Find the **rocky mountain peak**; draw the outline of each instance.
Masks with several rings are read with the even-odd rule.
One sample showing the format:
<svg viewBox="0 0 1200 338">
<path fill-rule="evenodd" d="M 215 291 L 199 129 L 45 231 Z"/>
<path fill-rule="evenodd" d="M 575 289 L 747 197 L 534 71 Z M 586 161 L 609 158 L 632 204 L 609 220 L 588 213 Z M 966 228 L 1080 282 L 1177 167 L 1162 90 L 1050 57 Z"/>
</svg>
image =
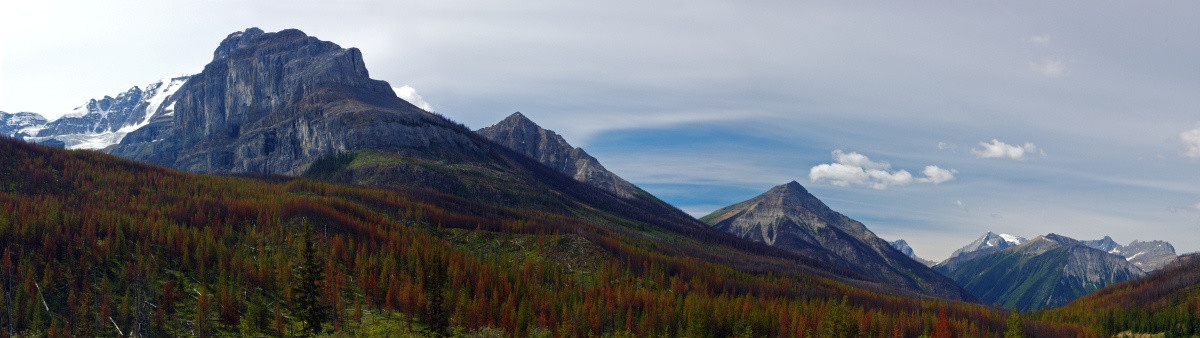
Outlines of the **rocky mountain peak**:
<svg viewBox="0 0 1200 338">
<path fill-rule="evenodd" d="M 785 184 L 779 185 L 772 188 L 766 194 L 786 195 L 790 195 L 800 197 L 812 196 L 801 184 L 794 180 Z"/>
<path fill-rule="evenodd" d="M 793 181 L 772 188 L 753 198 L 718 210 L 700 219 L 714 228 L 741 238 L 781 248 L 850 268 L 875 277 L 880 281 L 908 288 L 919 292 L 953 298 L 969 298 L 952 282 L 895 248 L 888 242 L 878 237 L 863 224 L 831 209 L 797 182 Z"/>
<path fill-rule="evenodd" d="M 256 27 L 251 27 L 243 31 L 235 32 L 230 34 L 222 41 L 214 52 L 214 60 L 228 57 L 234 50 L 253 44 L 253 41 L 259 38 L 265 34 L 264 31 Z"/>
<path fill-rule="evenodd" d="M 520 112 L 515 112 L 496 124 L 476 131 L 479 135 L 538 161 L 545 165 L 577 180 L 600 188 L 626 198 L 632 198 L 638 195 L 639 189 L 606 169 L 594 158 L 581 149 L 572 146 L 561 136 L 553 131 L 541 127 Z"/>
<path fill-rule="evenodd" d="M 1115 242 L 1111 237 L 1106 235 L 1102 239 L 1096 240 L 1092 240 L 1082 241 L 1084 245 L 1108 252 L 1112 252 L 1113 250 L 1117 251 L 1112 253 L 1119 253 L 1121 245 Z"/>
<path fill-rule="evenodd" d="M 468 156 L 479 149 L 469 132 L 440 117 L 424 111 L 397 97 L 388 82 L 370 79 L 359 51 L 354 48 L 344 49 L 334 43 L 320 40 L 293 29 L 270 33 L 251 28 L 228 35 L 214 51 L 214 59 L 178 90 L 171 122 L 151 135 L 140 135 L 112 150 L 113 154 L 194 172 L 215 173 L 236 173 L 243 172 L 293 174 L 303 172 L 310 163 L 321 157 L 364 149 L 412 150 L 425 149 L 425 153 L 440 151 Z"/>
</svg>

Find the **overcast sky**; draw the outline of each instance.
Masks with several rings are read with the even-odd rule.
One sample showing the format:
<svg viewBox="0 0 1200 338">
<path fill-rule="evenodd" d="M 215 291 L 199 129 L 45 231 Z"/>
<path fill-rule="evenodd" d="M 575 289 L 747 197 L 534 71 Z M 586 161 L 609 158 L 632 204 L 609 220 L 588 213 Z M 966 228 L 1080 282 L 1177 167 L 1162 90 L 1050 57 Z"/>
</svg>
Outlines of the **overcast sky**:
<svg viewBox="0 0 1200 338">
<path fill-rule="evenodd" d="M 138 2 L 126 1 L 8 1 L 0 6 L 0 111 L 34 111 L 53 118 L 102 95 L 113 95 L 167 76 L 200 72 L 224 36 L 253 26 L 269 31 L 294 28 L 345 47 L 360 47 L 372 77 L 414 89 L 436 112 L 474 128 L 485 127 L 518 110 L 598 158 L 610 170 L 696 216 L 748 198 L 795 179 L 833 208 L 861 221 L 886 240 L 906 239 L 922 257 L 939 261 L 988 230 L 1031 237 L 1052 232 L 1085 240 L 1110 235 L 1123 245 L 1133 240 L 1169 239 L 1180 253 L 1200 250 L 1200 2 L 963 2 L 846 4 L 842 1 L 716 2 L 712 1 L 494 2 L 235 1 Z"/>
</svg>

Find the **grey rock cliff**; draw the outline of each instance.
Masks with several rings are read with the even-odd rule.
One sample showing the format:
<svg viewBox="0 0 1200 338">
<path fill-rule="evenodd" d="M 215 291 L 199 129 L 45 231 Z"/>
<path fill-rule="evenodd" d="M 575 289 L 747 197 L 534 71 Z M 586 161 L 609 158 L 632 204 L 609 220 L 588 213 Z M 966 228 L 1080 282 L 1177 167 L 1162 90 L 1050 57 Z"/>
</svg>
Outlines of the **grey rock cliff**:
<svg viewBox="0 0 1200 338">
<path fill-rule="evenodd" d="M 127 141 L 111 149 L 112 154 L 193 172 L 212 173 L 268 173 L 299 174 L 317 158 L 362 149 L 381 149 L 420 154 L 469 154 L 478 147 L 461 128 L 442 118 L 424 111 L 397 97 L 387 82 L 370 79 L 358 48 L 345 49 L 331 42 L 321 41 L 293 28 L 269 34 L 255 27 L 229 35 L 215 51 L 213 59 L 200 74 L 194 76 L 176 93 L 172 118 L 130 136 Z"/>
<path fill-rule="evenodd" d="M 874 234 L 861 223 L 832 210 L 795 181 L 772 188 L 763 194 L 751 199 L 716 211 L 700 219 L 714 228 L 748 240 L 759 242 L 803 254 L 860 271 L 867 275 L 875 277 L 879 282 L 897 286 L 929 295 L 955 299 L 971 299 L 969 295 L 951 280 L 941 275 L 897 250 L 890 244 Z"/>
<path fill-rule="evenodd" d="M 598 161 L 583 150 L 572 146 L 556 132 L 542 128 L 519 112 L 511 115 L 495 125 L 480 129 L 477 133 L 490 140 L 536 160 L 556 170 L 581 182 L 587 183 L 626 198 L 634 198 L 640 190 L 627 181 L 604 168 Z"/>
</svg>

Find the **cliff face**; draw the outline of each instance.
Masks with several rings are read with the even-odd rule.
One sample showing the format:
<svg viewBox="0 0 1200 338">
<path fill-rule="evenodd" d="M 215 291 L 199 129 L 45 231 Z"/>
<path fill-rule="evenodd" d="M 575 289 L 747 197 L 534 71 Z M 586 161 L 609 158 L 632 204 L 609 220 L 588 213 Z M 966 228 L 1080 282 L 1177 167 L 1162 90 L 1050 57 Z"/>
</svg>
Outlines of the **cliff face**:
<svg viewBox="0 0 1200 338">
<path fill-rule="evenodd" d="M 627 181 L 604 168 L 598 161 L 583 150 L 572 146 L 555 132 L 542 128 L 518 111 L 497 124 L 478 130 L 477 133 L 490 140 L 536 160 L 556 170 L 581 182 L 587 183 L 626 198 L 635 198 L 640 190 Z"/>
<path fill-rule="evenodd" d="M 412 153 L 437 153 L 441 149 L 469 153 L 478 146 L 458 127 L 442 118 L 424 111 L 398 98 L 386 82 L 370 79 L 359 50 L 342 48 L 334 43 L 320 40 L 293 29 L 270 33 L 252 28 L 228 36 L 215 51 L 213 59 L 200 74 L 194 76 L 176 93 L 173 118 L 132 134 L 110 152 L 124 157 L 160 164 L 193 172 L 214 173 L 273 173 L 298 174 L 317 158 L 362 149 L 417 150 Z"/>
</svg>

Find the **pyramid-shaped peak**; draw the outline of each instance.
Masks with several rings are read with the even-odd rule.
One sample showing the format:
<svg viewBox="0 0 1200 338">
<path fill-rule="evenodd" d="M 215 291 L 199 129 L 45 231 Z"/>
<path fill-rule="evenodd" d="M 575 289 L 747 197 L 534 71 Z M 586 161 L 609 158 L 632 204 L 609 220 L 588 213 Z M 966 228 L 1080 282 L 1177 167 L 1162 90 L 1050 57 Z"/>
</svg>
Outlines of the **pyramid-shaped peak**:
<svg viewBox="0 0 1200 338">
<path fill-rule="evenodd" d="M 767 192 L 768 195 L 781 194 L 795 195 L 806 196 L 810 195 L 808 191 L 800 184 L 796 181 L 793 181 L 780 185 L 774 187 Z"/>
<path fill-rule="evenodd" d="M 504 119 L 498 124 L 505 125 L 510 125 L 527 124 L 537 126 L 537 124 L 520 112 L 515 112 Z"/>
</svg>

